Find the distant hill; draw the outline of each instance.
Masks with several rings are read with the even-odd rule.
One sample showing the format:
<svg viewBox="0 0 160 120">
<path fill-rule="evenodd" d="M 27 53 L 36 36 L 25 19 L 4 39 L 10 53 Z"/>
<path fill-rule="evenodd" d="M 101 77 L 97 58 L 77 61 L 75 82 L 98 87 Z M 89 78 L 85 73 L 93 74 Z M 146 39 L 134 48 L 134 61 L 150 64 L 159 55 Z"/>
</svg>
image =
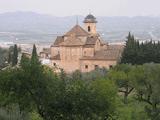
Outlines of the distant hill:
<svg viewBox="0 0 160 120">
<path fill-rule="evenodd" d="M 6 13 L 0 14 L 0 41 L 4 41 L 21 42 L 30 42 L 42 42 L 40 43 L 49 42 L 53 42 L 56 36 L 62 34 L 68 30 L 73 26 L 76 24 L 76 20 L 77 16 L 57 17 L 49 15 L 35 13 L 33 12 L 15 12 L 11 13 Z M 139 16 L 135 17 L 97 17 L 98 22 L 97 27 L 98 31 L 106 41 L 124 41 L 129 31 L 133 32 L 137 38 L 142 39 L 156 39 L 154 40 L 160 39 L 160 17 L 146 17 Z M 80 26 L 81 25 L 83 25 L 82 20 L 83 22 L 84 16 L 78 16 Z"/>
</svg>

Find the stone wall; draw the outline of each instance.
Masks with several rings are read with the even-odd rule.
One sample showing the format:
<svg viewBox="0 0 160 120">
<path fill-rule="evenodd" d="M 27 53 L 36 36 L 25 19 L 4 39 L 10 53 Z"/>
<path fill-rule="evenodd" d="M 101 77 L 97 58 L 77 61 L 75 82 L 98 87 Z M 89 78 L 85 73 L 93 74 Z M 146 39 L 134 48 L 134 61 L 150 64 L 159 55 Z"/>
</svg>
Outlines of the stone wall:
<svg viewBox="0 0 160 120">
<path fill-rule="evenodd" d="M 111 67 L 115 66 L 117 63 L 117 61 L 113 60 L 107 60 L 109 61 L 105 60 L 81 60 L 80 63 L 80 70 L 83 72 L 89 72 L 96 69 L 96 67 L 99 68 L 103 68 L 104 67 L 108 69 Z"/>
<path fill-rule="evenodd" d="M 96 28 L 96 23 L 85 23 L 84 26 L 85 30 L 89 33 L 92 34 L 96 34 L 97 33 Z M 88 27 L 90 27 L 90 31 L 88 31 Z"/>
<path fill-rule="evenodd" d="M 94 48 L 83 48 L 83 56 L 89 56 L 93 57 L 94 55 Z"/>
<path fill-rule="evenodd" d="M 58 48 L 60 47 L 53 46 L 55 47 L 51 47 L 51 57 L 56 56 L 58 54 L 59 54 L 60 49 Z"/>
</svg>

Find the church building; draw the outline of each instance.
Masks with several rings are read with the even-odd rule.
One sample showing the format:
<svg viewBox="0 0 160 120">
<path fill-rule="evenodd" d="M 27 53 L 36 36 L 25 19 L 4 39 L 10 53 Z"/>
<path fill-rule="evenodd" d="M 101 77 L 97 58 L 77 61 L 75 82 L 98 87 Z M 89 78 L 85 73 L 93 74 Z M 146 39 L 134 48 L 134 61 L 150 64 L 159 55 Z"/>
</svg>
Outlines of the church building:
<svg viewBox="0 0 160 120">
<path fill-rule="evenodd" d="M 102 40 L 101 36 L 97 33 L 96 25 L 97 21 L 95 17 L 91 14 L 87 15 L 89 16 L 86 16 L 83 22 L 85 27 L 81 27 L 81 26 L 77 24 L 70 30 L 62 36 L 58 36 L 53 44 L 51 45 L 50 50 L 50 66 L 53 67 L 63 69 L 65 72 L 70 73 L 76 71 L 74 70 L 79 70 L 82 72 L 89 72 L 98 68 L 103 68 L 103 67 L 108 69 L 114 66 L 119 62 L 123 48 L 122 46 L 118 45 L 110 45 Z"/>
</svg>

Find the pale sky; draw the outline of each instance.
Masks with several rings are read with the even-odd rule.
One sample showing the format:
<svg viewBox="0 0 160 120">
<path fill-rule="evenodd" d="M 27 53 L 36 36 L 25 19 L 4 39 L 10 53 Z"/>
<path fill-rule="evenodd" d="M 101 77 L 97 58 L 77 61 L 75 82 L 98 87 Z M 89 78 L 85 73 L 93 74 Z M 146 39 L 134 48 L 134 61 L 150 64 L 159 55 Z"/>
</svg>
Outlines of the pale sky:
<svg viewBox="0 0 160 120">
<path fill-rule="evenodd" d="M 81 15 L 85 15 L 89 13 L 90 12 L 95 15 L 98 16 L 144 16 L 148 16 L 150 15 L 155 16 L 160 15 L 160 0 L 0 0 L 0 13 L 6 12 L 23 11 L 29 11 L 47 14 L 58 16 L 62 16 Z"/>
</svg>

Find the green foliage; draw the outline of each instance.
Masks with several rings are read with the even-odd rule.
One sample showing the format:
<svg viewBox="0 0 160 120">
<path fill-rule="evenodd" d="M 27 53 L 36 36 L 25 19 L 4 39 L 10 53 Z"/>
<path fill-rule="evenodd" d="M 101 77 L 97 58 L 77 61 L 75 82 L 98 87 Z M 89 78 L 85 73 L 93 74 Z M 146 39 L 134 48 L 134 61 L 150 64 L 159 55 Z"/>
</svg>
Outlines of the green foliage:
<svg viewBox="0 0 160 120">
<path fill-rule="evenodd" d="M 29 111 L 36 110 L 45 120 L 60 119 L 66 120 L 75 119 L 79 120 L 88 119 L 96 120 L 99 119 L 103 119 L 107 117 L 111 117 L 114 113 L 116 96 L 117 92 L 116 93 L 116 88 L 112 82 L 107 80 L 99 80 L 93 81 L 88 84 L 88 82 L 78 80 L 60 79 L 52 74 L 51 75 L 51 71 L 46 70 L 46 68 L 44 72 L 37 71 L 31 74 L 29 69 L 27 69 L 27 74 L 26 71 L 20 68 L 14 68 L 11 70 L 6 70 L 1 73 L 2 78 L 0 84 L 3 85 L 0 90 L 6 95 L 7 99 L 5 104 L 11 104 L 15 103 L 19 104 L 21 110 Z"/>
<path fill-rule="evenodd" d="M 29 115 L 31 116 L 31 120 L 43 120 L 37 112 L 33 112 Z"/>
<path fill-rule="evenodd" d="M 83 79 L 86 80 L 91 80 L 104 79 L 106 78 L 108 70 L 105 68 L 95 68 L 97 69 L 87 73 L 83 73 Z"/>
<path fill-rule="evenodd" d="M 18 49 L 16 44 L 14 45 L 14 48 L 13 47 L 12 66 L 14 66 L 17 65 L 18 62 Z M 9 56 L 9 57 L 11 57 Z M 10 59 L 10 58 L 9 59 Z"/>
<path fill-rule="evenodd" d="M 136 64 L 136 60 L 135 56 L 137 56 L 137 52 L 136 52 L 139 46 L 138 47 L 138 42 L 134 39 L 134 35 L 133 37 L 129 31 L 129 34 L 127 38 L 126 45 L 123 52 L 121 60 L 121 63 L 127 63 Z"/>
<path fill-rule="evenodd" d="M 25 112 L 20 111 L 18 106 L 17 105 L 13 105 L 11 106 L 6 107 L 8 108 L 1 107 L 0 110 L 0 120 L 29 120 L 30 118 L 29 114 Z"/>
<path fill-rule="evenodd" d="M 24 55 L 22 55 L 20 66 L 12 68 L 8 68 L 0 72 L 0 93 L 4 96 L 3 105 L 7 105 L 18 104 L 20 111 L 32 112 L 33 111 L 39 114 L 39 116 L 46 120 L 95 120 L 110 119 L 114 116 L 116 104 L 115 104 L 117 92 L 116 88 L 113 82 L 104 79 L 102 80 L 96 80 L 88 82 L 83 80 L 77 80 L 81 78 L 81 73 L 77 71 L 72 78 L 68 77 L 64 71 L 62 70 L 60 74 L 56 75 L 53 71 L 45 66 L 42 66 L 39 61 L 38 58 L 35 45 L 34 45 L 31 60 Z M 33 113 L 33 119 L 39 119 L 39 117 Z"/>
<path fill-rule="evenodd" d="M 160 117 L 160 96 L 160 84 L 159 80 L 160 76 L 160 65 L 158 64 L 146 64 L 137 66 L 133 66 L 125 64 L 126 65 L 122 64 L 117 66 L 109 72 L 108 76 L 112 81 L 113 79 L 119 88 L 119 92 L 125 93 L 124 94 L 124 101 L 127 96 L 127 105 L 128 107 L 123 107 L 122 111 L 126 109 L 128 110 L 128 112 L 130 111 L 129 108 L 131 109 L 135 107 L 133 106 L 130 108 L 129 106 L 130 104 L 128 100 L 129 96 L 130 97 L 134 98 L 134 103 L 136 103 L 135 106 L 141 103 L 143 108 L 144 113 L 146 113 L 151 120 L 158 120 Z M 133 116 L 129 113 L 128 114 L 130 115 L 125 119 L 132 119 L 129 117 Z M 135 113 L 136 117 L 137 116 L 136 114 L 138 113 Z"/>
<path fill-rule="evenodd" d="M 129 33 L 128 37 L 127 38 L 126 45 L 123 52 L 121 60 L 121 63 L 129 63 L 135 65 L 135 64 L 137 65 L 141 65 L 145 63 L 149 63 L 153 62 L 156 63 L 160 63 L 160 42 L 156 43 L 151 40 L 151 41 L 143 43 L 141 43 L 137 40 L 134 37 L 134 36 Z"/>
<path fill-rule="evenodd" d="M 118 120 L 150 120 L 148 116 L 147 115 L 147 114 L 144 110 L 145 106 L 146 105 L 142 103 L 138 101 L 137 101 L 131 96 L 130 95 L 129 100 L 127 105 L 120 102 L 119 101 L 119 105 L 118 110 L 117 110 L 119 114 L 118 115 Z"/>
<path fill-rule="evenodd" d="M 39 65 L 40 64 L 39 59 L 37 53 L 36 47 L 34 43 L 33 47 L 31 60 L 31 64 Z"/>
<path fill-rule="evenodd" d="M 75 80 L 82 80 L 82 73 L 78 70 L 76 70 L 76 71 L 72 73 L 72 79 Z"/>
<path fill-rule="evenodd" d="M 13 64 L 12 63 L 13 56 L 14 46 L 10 46 L 8 52 L 8 59 L 7 60 L 9 64 Z"/>
<path fill-rule="evenodd" d="M 138 100 L 147 104 L 146 108 L 145 109 L 148 114 L 151 118 L 153 120 L 158 120 L 160 117 L 160 96 L 160 84 L 159 80 L 160 76 L 160 65 L 156 64 L 145 64 L 141 70 L 143 72 L 141 72 L 142 75 L 136 81 L 136 83 L 135 88 L 137 92 L 137 97 L 136 95 L 137 100 Z M 139 74 L 141 74 L 140 73 L 136 73 Z"/>
<path fill-rule="evenodd" d="M 13 114 L 12 119 L 20 120 L 89 120 L 155 120 L 159 120 L 160 116 L 160 80 L 159 82 L 160 74 L 160 64 L 150 64 L 138 65 L 134 66 L 129 64 L 122 64 L 118 65 L 109 71 L 105 69 L 98 69 L 89 73 L 81 73 L 80 71 L 76 71 L 70 75 L 66 74 L 62 69 L 60 74 L 53 73 L 53 70 L 46 66 L 41 65 L 36 51 L 36 46 L 34 45 L 31 59 L 23 54 L 19 66 L 12 67 L 8 67 L 5 69 L 0 71 L 0 107 L 4 109 L 0 113 L 0 119 L 8 120 L 7 116 L 8 114 L 6 111 L 7 107 L 11 107 L 15 105 L 19 107 L 12 109 L 9 114 Z M 27 116 L 22 117 L 22 112 Z M 133 36 L 129 36 L 133 39 Z"/>
<path fill-rule="evenodd" d="M 133 72 L 131 72 L 133 68 L 131 65 L 123 64 L 116 66 L 115 68 L 111 70 L 108 74 L 109 79 L 115 81 L 115 82 L 119 89 L 119 92 L 123 93 L 124 97 L 124 102 L 126 105 L 128 100 L 127 99 L 128 97 L 134 89 L 132 83 L 133 85 L 133 80 L 130 76 L 130 74 Z"/>
<path fill-rule="evenodd" d="M 0 69 L 4 68 L 5 66 L 6 68 L 6 64 L 8 55 L 8 51 L 6 49 L 0 48 Z"/>
<path fill-rule="evenodd" d="M 30 65 L 30 59 L 24 54 L 22 54 L 20 64 L 22 68 L 26 70 Z"/>
<path fill-rule="evenodd" d="M 94 82 L 93 80 L 92 87 L 93 91 L 97 94 L 95 94 L 96 103 L 98 103 L 96 107 L 99 108 L 97 112 L 100 112 L 100 116 L 105 116 L 100 118 L 103 119 L 105 118 L 108 119 L 113 119 L 114 117 L 116 105 L 116 98 L 117 92 L 117 88 L 114 83 L 114 82 L 107 80 L 95 80 Z"/>
</svg>

